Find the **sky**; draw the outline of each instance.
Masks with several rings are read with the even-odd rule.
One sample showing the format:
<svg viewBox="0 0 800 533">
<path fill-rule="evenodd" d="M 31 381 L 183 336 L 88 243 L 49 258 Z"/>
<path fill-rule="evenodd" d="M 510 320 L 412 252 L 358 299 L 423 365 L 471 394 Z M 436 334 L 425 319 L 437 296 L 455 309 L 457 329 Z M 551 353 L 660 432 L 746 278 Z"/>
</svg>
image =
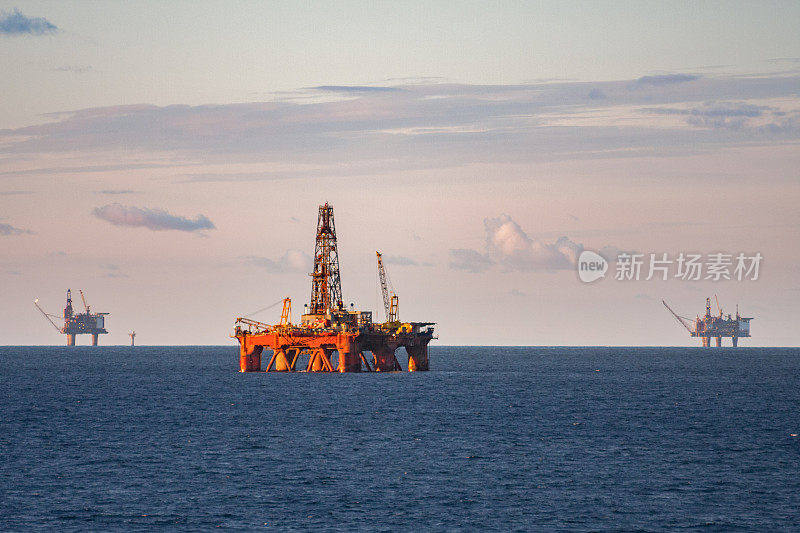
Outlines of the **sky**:
<svg viewBox="0 0 800 533">
<path fill-rule="evenodd" d="M 238 315 L 276 323 L 279 307 L 253 314 L 289 295 L 297 317 L 310 296 L 310 272 L 318 205 L 328 202 L 334 207 L 345 301 L 382 317 L 374 251 L 380 250 L 399 298 L 401 320 L 437 322 L 440 345 L 697 345 L 661 305 L 662 298 L 684 317 L 704 313 L 705 298 L 717 296 L 724 312 L 753 317 L 751 346 L 797 346 L 800 282 L 800 3 L 790 2 L 0 2 L 0 335 L 0 344 L 64 344 L 64 338 L 35 310 L 34 298 L 50 313 L 62 314 L 66 289 L 83 290 L 93 310 L 109 312 L 103 344 L 126 344 L 133 329 L 139 345 L 236 344 L 229 336 Z M 681 254 L 762 256 L 757 279 L 682 279 L 672 262 L 667 278 L 645 279 L 652 254 L 675 261 Z M 579 279 L 577 262 L 582 251 L 597 251 L 610 261 L 605 277 L 588 284 Z M 641 254 L 646 262 L 640 279 L 617 279 L 622 254 Z"/>
</svg>

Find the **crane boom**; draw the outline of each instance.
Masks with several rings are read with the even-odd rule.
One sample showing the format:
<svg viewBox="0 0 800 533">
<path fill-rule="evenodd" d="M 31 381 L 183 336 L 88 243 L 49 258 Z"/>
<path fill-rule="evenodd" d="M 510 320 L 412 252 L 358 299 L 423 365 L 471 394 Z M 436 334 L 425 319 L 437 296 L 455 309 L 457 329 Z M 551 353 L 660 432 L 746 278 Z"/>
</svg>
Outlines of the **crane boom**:
<svg viewBox="0 0 800 533">
<path fill-rule="evenodd" d="M 663 299 L 662 303 L 669 311 L 682 326 L 691 334 L 695 333 L 687 323 L 688 320 L 676 314 L 668 305 Z"/>
<path fill-rule="evenodd" d="M 390 307 L 390 299 L 388 290 L 387 286 L 386 275 L 384 267 L 382 261 L 382 254 L 378 251 L 376 251 L 378 270 L 379 277 L 383 300 L 385 315 L 387 321 L 389 321 Z"/>
<path fill-rule="evenodd" d="M 279 326 L 287 327 L 291 326 L 291 297 L 286 297 L 283 301 L 283 306 Z"/>
<path fill-rule="evenodd" d="M 50 315 L 43 310 L 38 304 L 38 298 L 34 300 L 34 304 L 36 307 L 45 317 L 53 326 L 57 331 L 61 332 L 61 330 L 53 321 L 50 317 Z"/>
<path fill-rule="evenodd" d="M 83 290 L 79 290 L 80 295 L 85 308 L 87 314 L 90 314 L 90 309 L 87 303 L 83 292 L 81 291 Z"/>
<path fill-rule="evenodd" d="M 385 314 L 387 322 L 394 322 L 398 321 L 398 315 L 399 301 L 390 280 L 387 275 L 382 261 L 382 254 L 376 250 L 376 252 L 378 267 L 378 271 L 383 299 Z"/>
</svg>

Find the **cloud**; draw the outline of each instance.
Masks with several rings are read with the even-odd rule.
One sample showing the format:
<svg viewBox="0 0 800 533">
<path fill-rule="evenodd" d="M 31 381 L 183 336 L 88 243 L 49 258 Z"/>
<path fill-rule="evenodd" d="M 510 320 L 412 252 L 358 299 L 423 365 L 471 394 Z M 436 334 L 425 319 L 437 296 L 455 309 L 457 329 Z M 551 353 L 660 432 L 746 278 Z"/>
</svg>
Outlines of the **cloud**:
<svg viewBox="0 0 800 533">
<path fill-rule="evenodd" d="M 452 249 L 448 251 L 450 256 L 449 265 L 450 269 L 461 270 L 473 273 L 478 273 L 486 271 L 494 264 L 487 254 L 483 254 L 471 249 Z"/>
<path fill-rule="evenodd" d="M 748 124 L 749 119 L 761 117 L 769 110 L 776 116 L 785 116 L 786 114 L 768 106 L 751 104 L 743 102 L 707 102 L 702 105 L 689 108 L 664 108 L 648 109 L 647 112 L 666 115 L 686 115 L 686 123 L 693 126 L 709 128 L 717 128 L 740 129 Z"/>
<path fill-rule="evenodd" d="M 596 88 L 592 89 L 591 89 L 587 95 L 587 98 L 593 100 L 598 100 L 605 99 L 606 95 L 600 90 Z"/>
<path fill-rule="evenodd" d="M 135 191 L 127 189 L 108 189 L 106 190 L 102 190 L 98 191 L 97 190 L 98 194 L 111 195 L 117 195 L 134 194 Z"/>
<path fill-rule="evenodd" d="M 173 215 L 162 209 L 141 208 L 129 206 L 124 206 L 116 203 L 93 209 L 92 214 L 96 217 L 111 223 L 116 226 L 143 227 L 155 231 L 173 230 L 190 232 L 211 229 L 215 229 L 214 224 L 205 216 L 200 214 L 193 220 L 186 217 Z"/>
<path fill-rule="evenodd" d="M 54 33 L 59 29 L 46 19 L 41 17 L 28 17 L 22 14 L 17 8 L 10 12 L 4 11 L 0 12 L 0 35 L 41 35 L 49 33 Z"/>
<path fill-rule="evenodd" d="M 450 250 L 450 268 L 476 273 L 483 272 L 496 265 L 508 271 L 519 271 L 566 270 L 575 268 L 578 257 L 584 248 L 582 244 L 576 243 L 566 237 L 561 237 L 551 243 L 531 238 L 509 215 L 484 219 L 484 227 L 486 235 L 485 253 L 470 249 L 458 249 Z"/>
<path fill-rule="evenodd" d="M 53 71 L 60 72 L 70 72 L 76 74 L 83 74 L 88 72 L 92 70 L 92 66 L 88 65 L 83 66 L 79 65 L 70 65 L 66 66 L 62 66 L 54 68 Z"/>
<path fill-rule="evenodd" d="M 119 266 L 115 264 L 107 264 L 102 267 L 107 273 L 103 277 L 110 278 L 126 278 L 129 276 L 121 272 Z"/>
<path fill-rule="evenodd" d="M 295 272 L 302 272 L 307 273 L 311 271 L 313 267 L 311 256 L 306 253 L 299 250 L 289 250 L 283 256 L 276 260 L 271 259 L 259 256 L 248 256 L 243 259 L 248 263 L 267 270 L 267 272 L 275 274 Z"/>
<path fill-rule="evenodd" d="M 270 164 L 269 168 L 189 174 L 187 184 L 203 181 L 256 181 L 349 175 L 377 175 L 388 172 L 455 167 L 470 163 L 522 163 L 582 158 L 647 156 L 698 152 L 705 148 L 774 143 L 776 135 L 787 141 L 800 140 L 800 133 L 785 116 L 770 127 L 749 122 L 767 117 L 730 116 L 730 112 L 748 113 L 771 98 L 774 113 L 790 113 L 800 107 L 800 76 L 742 77 L 666 75 L 619 81 L 539 83 L 510 85 L 425 84 L 390 87 L 393 91 L 355 86 L 321 86 L 328 91 L 347 91 L 347 97 L 302 103 L 282 100 L 220 105 L 133 105 L 88 109 L 52 115 L 50 122 L 14 129 L 0 130 L 0 155 L 125 151 L 150 153 L 154 162 L 122 161 L 119 168 L 192 167 L 231 161 Z M 104 172 L 104 165 L 81 167 L 26 169 L 1 173 L 11 175 Z M 698 108 L 697 115 L 686 114 L 683 122 L 650 116 L 659 108 L 677 110 Z M 162 154 L 179 155 L 181 163 L 163 163 Z M 697 127 L 703 120 L 721 127 Z"/>
<path fill-rule="evenodd" d="M 727 118 L 730 117 L 757 117 L 762 116 L 763 112 L 772 108 L 766 106 L 762 106 L 738 102 L 711 102 L 706 103 L 702 106 L 685 109 L 666 108 L 654 109 L 650 109 L 651 112 L 673 115 L 688 115 L 710 117 L 714 118 L 719 117 Z"/>
<path fill-rule="evenodd" d="M 665 75 L 661 75 L 643 76 L 636 80 L 636 85 L 644 85 L 661 86 L 679 84 L 697 80 L 701 76 L 689 74 L 667 74 Z"/>
<path fill-rule="evenodd" d="M 400 90 L 400 89 L 396 87 L 374 86 L 340 86 L 330 85 L 328 86 L 322 86 L 314 87 L 315 90 L 330 92 L 349 93 L 371 93 L 392 92 Z"/>
<path fill-rule="evenodd" d="M 494 261 L 509 270 L 560 270 L 573 268 L 584 246 L 576 243 L 565 237 L 561 237 L 552 243 L 531 239 L 514 220 L 506 214 L 500 217 L 485 219 L 484 223 L 487 241 L 486 248 L 489 255 Z"/>
<path fill-rule="evenodd" d="M 0 236 L 18 235 L 29 234 L 33 234 L 33 232 L 29 230 L 15 227 L 9 224 L 0 223 Z"/>
<path fill-rule="evenodd" d="M 382 261 L 386 264 L 391 264 L 401 266 L 432 266 L 432 264 L 428 262 L 420 262 L 405 256 L 384 256 Z"/>
<path fill-rule="evenodd" d="M 0 196 L 5 196 L 26 195 L 30 195 L 34 193 L 31 191 L 0 191 Z"/>
</svg>

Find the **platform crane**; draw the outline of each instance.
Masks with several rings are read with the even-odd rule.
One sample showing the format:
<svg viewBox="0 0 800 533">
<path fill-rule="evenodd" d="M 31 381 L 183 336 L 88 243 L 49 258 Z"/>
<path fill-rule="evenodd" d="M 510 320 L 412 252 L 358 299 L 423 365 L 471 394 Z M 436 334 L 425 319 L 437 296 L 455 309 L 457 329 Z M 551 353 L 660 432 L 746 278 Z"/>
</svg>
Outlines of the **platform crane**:
<svg viewBox="0 0 800 533">
<path fill-rule="evenodd" d="M 292 324 L 291 319 L 291 297 L 286 297 L 283 301 L 283 306 L 279 326 L 286 328 L 291 328 Z"/>
<path fill-rule="evenodd" d="M 387 323 L 399 322 L 399 300 L 395 292 L 390 279 L 386 273 L 382 260 L 382 254 L 376 250 L 376 252 L 379 278 L 382 292 L 385 314 Z"/>
<path fill-rule="evenodd" d="M 90 314 L 90 309 L 89 304 L 88 306 L 84 293 L 83 294 L 82 290 L 79 290 L 80 295 L 87 314 Z"/>
<path fill-rule="evenodd" d="M 53 318 L 62 318 L 55 315 L 50 314 L 45 312 L 38 304 L 39 299 L 38 298 L 34 300 L 34 304 L 36 307 L 43 315 L 53 326 L 59 333 L 62 333 L 62 329 L 58 327 L 52 319 Z"/>
<path fill-rule="evenodd" d="M 675 318 L 690 334 L 694 335 L 695 331 L 691 328 L 692 320 L 686 317 L 682 317 L 673 311 L 663 299 L 662 303 L 669 311 Z"/>
</svg>

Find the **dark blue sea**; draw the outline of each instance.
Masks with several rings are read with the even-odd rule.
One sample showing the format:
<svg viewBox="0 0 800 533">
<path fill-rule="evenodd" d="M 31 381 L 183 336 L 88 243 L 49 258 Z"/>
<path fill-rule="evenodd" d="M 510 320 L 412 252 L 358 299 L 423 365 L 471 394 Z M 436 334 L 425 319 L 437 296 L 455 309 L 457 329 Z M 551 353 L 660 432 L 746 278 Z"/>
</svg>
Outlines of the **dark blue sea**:
<svg viewBox="0 0 800 533">
<path fill-rule="evenodd" d="M 504 531 L 800 531 L 800 391 L 800 349 L 431 347 L 431 372 L 376 374 L 239 373 L 237 347 L 85 347 L 0 347 L 0 530 L 204 530 L 218 527 L 226 530 L 403 531 L 487 530 Z"/>
</svg>

